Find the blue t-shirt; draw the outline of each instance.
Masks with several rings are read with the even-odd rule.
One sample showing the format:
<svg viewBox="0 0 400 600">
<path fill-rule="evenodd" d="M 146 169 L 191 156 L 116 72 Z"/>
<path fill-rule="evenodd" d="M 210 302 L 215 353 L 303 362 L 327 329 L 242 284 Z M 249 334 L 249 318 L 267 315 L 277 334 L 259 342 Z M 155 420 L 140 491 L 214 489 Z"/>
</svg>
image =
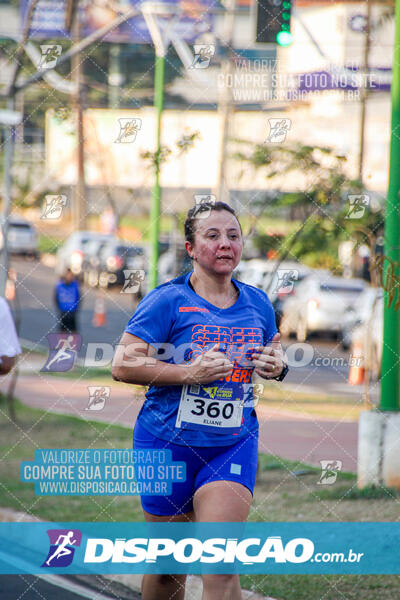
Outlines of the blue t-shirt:
<svg viewBox="0 0 400 600">
<path fill-rule="evenodd" d="M 79 286 L 76 281 L 72 281 L 68 283 L 62 281 L 57 284 L 56 291 L 56 299 L 58 308 L 62 312 L 74 312 L 78 309 L 79 305 L 80 295 Z"/>
<path fill-rule="evenodd" d="M 277 332 L 274 310 L 269 299 L 263 291 L 234 279 L 239 295 L 234 305 L 225 309 L 217 307 L 198 295 L 189 284 L 192 271 L 155 288 L 140 302 L 125 331 L 145 341 L 157 349 L 156 359 L 175 364 L 190 363 L 217 343 L 234 365 L 231 374 L 214 382 L 197 385 L 151 385 L 146 394 L 146 400 L 138 416 L 140 424 L 155 436 L 178 444 L 203 447 L 232 445 L 248 435 L 258 433 L 258 422 L 252 399 L 253 393 L 251 379 L 255 366 L 249 361 L 249 353 L 254 347 L 268 344 Z M 239 405 L 243 406 L 240 423 L 234 420 Z M 226 426 L 232 422 L 237 424 L 232 427 Z M 182 391 L 186 398 L 181 402 Z"/>
</svg>

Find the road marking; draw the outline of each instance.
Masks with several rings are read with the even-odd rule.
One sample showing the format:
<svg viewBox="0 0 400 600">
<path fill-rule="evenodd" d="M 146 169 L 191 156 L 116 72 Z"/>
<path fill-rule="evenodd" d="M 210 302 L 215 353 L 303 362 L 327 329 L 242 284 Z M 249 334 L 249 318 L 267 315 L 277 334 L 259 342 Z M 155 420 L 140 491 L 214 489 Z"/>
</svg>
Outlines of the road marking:
<svg viewBox="0 0 400 600">
<path fill-rule="evenodd" d="M 55 586 L 71 592 L 76 594 L 84 598 L 91 600 L 112 600 L 111 596 L 106 596 L 102 593 L 100 593 L 90 589 L 87 589 L 81 585 L 76 583 L 71 582 L 58 575 L 47 575 L 37 574 L 36 576 L 41 579 Z"/>
</svg>

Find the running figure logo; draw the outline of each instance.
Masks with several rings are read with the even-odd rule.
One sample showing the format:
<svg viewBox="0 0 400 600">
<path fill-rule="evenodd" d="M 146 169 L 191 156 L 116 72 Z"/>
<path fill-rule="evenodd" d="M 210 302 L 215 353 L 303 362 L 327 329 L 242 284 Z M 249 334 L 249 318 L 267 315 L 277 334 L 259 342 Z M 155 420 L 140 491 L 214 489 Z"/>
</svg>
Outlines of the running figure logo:
<svg viewBox="0 0 400 600">
<path fill-rule="evenodd" d="M 273 293 L 279 293 L 280 295 L 289 294 L 293 291 L 294 281 L 298 280 L 298 270 L 292 269 L 278 269 L 277 272 L 278 279 Z"/>
<path fill-rule="evenodd" d="M 211 211 L 211 205 L 215 205 L 216 201 L 216 196 L 212 194 L 194 194 L 195 205 L 197 210 L 196 214 L 196 218 L 207 218 Z"/>
<path fill-rule="evenodd" d="M 142 120 L 139 118 L 119 118 L 118 121 L 120 126 L 120 130 L 117 138 L 114 143 L 131 143 L 136 140 L 137 133 L 141 128 L 142 124 Z"/>
<path fill-rule="evenodd" d="M 62 49 L 61 45 L 57 45 L 53 44 L 54 45 L 40 45 L 41 51 L 41 58 L 38 65 L 38 69 L 46 69 L 55 67 L 57 62 L 58 57 L 61 55 Z"/>
<path fill-rule="evenodd" d="M 345 216 L 346 219 L 357 219 L 362 218 L 365 212 L 366 207 L 369 206 L 370 199 L 369 195 L 365 194 L 354 195 L 350 194 L 348 197 L 349 201 L 349 208 L 347 213 Z"/>
<path fill-rule="evenodd" d="M 137 270 L 125 269 L 123 270 L 125 281 L 120 293 L 137 293 L 139 290 L 141 282 L 143 282 L 145 278 L 145 270 Z"/>
<path fill-rule="evenodd" d="M 281 118 L 273 118 L 269 119 L 268 118 L 270 129 L 269 135 L 265 142 L 280 143 L 285 141 L 287 134 L 291 127 L 291 120 L 287 118 L 279 119 Z"/>
<path fill-rule="evenodd" d="M 66 567 L 71 564 L 74 556 L 75 548 L 80 546 L 82 538 L 82 534 L 80 530 L 56 529 L 51 530 L 47 530 L 50 542 L 50 546 L 48 554 L 44 562 L 41 566 L 44 567 Z"/>
<path fill-rule="evenodd" d="M 65 372 L 70 370 L 73 366 L 75 362 L 77 354 L 81 347 L 82 342 L 80 334 L 70 334 L 60 333 L 58 334 L 49 334 L 47 337 L 50 349 L 48 358 L 45 364 L 41 370 L 41 372 Z"/>
<path fill-rule="evenodd" d="M 260 398 L 263 396 L 264 386 L 263 384 L 256 384 L 250 383 L 252 384 L 243 384 L 244 397 L 241 401 L 241 406 L 248 408 L 253 408 L 257 406 Z"/>
<path fill-rule="evenodd" d="M 316 484 L 325 485 L 330 485 L 336 482 L 337 477 L 338 473 L 342 468 L 342 461 L 338 460 L 320 460 L 321 468 L 322 472 L 319 480 Z"/>
<path fill-rule="evenodd" d="M 63 210 L 67 203 L 67 197 L 64 195 L 46 195 L 44 204 L 42 206 L 42 210 L 41 219 L 52 220 L 56 220 L 60 218 Z"/>
<path fill-rule="evenodd" d="M 110 396 L 110 392 L 111 388 L 110 387 L 94 386 L 88 386 L 89 396 L 89 401 L 87 406 L 84 410 L 101 410 L 104 408 L 106 401 Z"/>
<path fill-rule="evenodd" d="M 189 68 L 192 69 L 192 68 L 201 69 L 207 68 L 210 64 L 211 59 L 215 53 L 215 46 L 210 44 L 194 44 L 193 48 L 195 56 L 192 63 Z"/>
</svg>

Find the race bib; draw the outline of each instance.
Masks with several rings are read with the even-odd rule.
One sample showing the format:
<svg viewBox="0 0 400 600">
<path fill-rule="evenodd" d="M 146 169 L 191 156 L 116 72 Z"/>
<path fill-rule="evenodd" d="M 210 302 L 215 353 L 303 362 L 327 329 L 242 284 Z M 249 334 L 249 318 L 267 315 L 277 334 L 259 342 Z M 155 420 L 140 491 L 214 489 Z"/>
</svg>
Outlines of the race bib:
<svg viewBox="0 0 400 600">
<path fill-rule="evenodd" d="M 243 399 L 234 395 L 232 389 L 228 390 L 221 389 L 216 386 L 210 387 L 206 385 L 184 385 L 183 387 L 175 426 L 179 428 L 183 426 L 188 429 L 200 429 L 211 428 L 215 432 L 227 433 L 230 432 L 235 433 L 239 431 L 242 422 L 243 406 Z"/>
</svg>

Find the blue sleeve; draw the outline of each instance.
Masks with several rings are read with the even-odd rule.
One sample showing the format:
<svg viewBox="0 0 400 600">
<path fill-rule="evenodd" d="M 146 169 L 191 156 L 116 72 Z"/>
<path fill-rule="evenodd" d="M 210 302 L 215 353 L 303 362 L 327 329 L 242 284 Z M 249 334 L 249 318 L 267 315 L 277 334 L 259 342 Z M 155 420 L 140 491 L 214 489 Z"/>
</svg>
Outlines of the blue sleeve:
<svg viewBox="0 0 400 600">
<path fill-rule="evenodd" d="M 171 290 L 165 288 L 159 289 L 155 288 L 148 293 L 139 304 L 135 312 L 129 321 L 125 331 L 140 338 L 149 344 L 167 342 L 169 338 L 169 333 L 174 320 L 174 304 L 171 300 Z"/>
<path fill-rule="evenodd" d="M 60 284 L 59 282 L 56 286 L 54 293 L 54 300 L 57 307 L 58 309 L 59 305 L 59 294 Z"/>
<path fill-rule="evenodd" d="M 79 304 L 80 300 L 80 287 L 78 283 L 79 282 L 75 282 L 76 290 L 76 303 Z"/>
</svg>

